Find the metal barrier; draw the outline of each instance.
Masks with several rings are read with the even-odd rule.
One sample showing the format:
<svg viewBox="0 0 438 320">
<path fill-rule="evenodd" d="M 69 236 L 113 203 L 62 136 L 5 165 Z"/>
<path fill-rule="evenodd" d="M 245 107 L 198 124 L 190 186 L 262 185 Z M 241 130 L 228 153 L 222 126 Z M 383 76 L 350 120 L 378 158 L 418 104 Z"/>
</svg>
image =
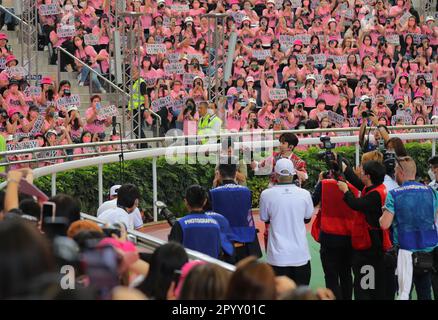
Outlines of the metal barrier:
<svg viewBox="0 0 438 320">
<path fill-rule="evenodd" d="M 134 243 L 138 246 L 153 251 L 162 245 L 166 243 L 165 241 L 144 233 L 132 230 L 128 231 L 128 240 Z M 196 251 L 185 248 L 186 252 L 189 258 L 193 260 L 201 260 L 206 262 L 215 264 L 227 270 L 232 272 L 235 270 L 235 266 L 213 258 L 209 256 Z M 93 216 L 81 212 L 81 218 L 85 220 L 90 220 L 100 225 L 104 225 L 106 223 Z"/>
</svg>

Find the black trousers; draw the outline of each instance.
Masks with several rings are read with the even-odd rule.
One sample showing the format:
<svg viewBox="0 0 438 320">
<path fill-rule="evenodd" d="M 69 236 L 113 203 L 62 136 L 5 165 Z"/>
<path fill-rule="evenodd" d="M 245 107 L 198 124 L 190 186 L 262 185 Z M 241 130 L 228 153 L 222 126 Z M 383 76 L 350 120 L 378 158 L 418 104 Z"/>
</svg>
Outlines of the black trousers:
<svg viewBox="0 0 438 320">
<path fill-rule="evenodd" d="M 385 270 L 384 255 L 382 251 L 370 249 L 371 250 L 353 250 L 352 260 L 352 264 L 354 276 L 354 296 L 355 300 L 385 300 Z"/>
<path fill-rule="evenodd" d="M 234 264 L 250 256 L 254 256 L 258 258 L 262 257 L 261 247 L 260 246 L 257 235 L 256 236 L 254 241 L 249 243 L 245 243 L 243 246 L 235 247 L 234 262 L 235 260 Z"/>
<path fill-rule="evenodd" d="M 333 291 L 337 300 L 351 300 L 352 298 L 353 287 L 352 266 L 352 251 L 351 247 L 334 247 L 325 245 L 321 243 L 320 255 L 325 278 L 326 287 Z"/>
<path fill-rule="evenodd" d="M 293 280 L 294 280 L 297 285 L 297 286 L 304 285 L 306 286 L 309 285 L 311 276 L 311 268 L 310 261 L 308 261 L 308 263 L 302 266 L 295 267 L 289 266 L 291 267 L 286 267 L 272 266 L 277 276 L 286 276 Z"/>
<path fill-rule="evenodd" d="M 431 279 L 433 292 L 434 298 L 434 300 L 438 300 L 438 272 L 431 272 Z"/>
</svg>

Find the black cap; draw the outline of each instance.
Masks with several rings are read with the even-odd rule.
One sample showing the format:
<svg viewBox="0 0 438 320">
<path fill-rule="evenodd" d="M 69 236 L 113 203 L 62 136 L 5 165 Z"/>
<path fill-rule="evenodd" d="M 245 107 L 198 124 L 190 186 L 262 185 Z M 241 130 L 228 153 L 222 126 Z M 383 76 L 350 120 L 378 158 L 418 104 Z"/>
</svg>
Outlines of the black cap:
<svg viewBox="0 0 438 320">
<path fill-rule="evenodd" d="M 428 162 L 429 164 L 434 166 L 437 165 L 438 165 L 438 156 L 433 156 L 429 158 Z"/>
<path fill-rule="evenodd" d="M 15 79 L 10 79 L 12 80 L 9 80 L 8 88 L 10 85 L 14 85 L 15 83 L 15 85 L 19 85 L 19 81 Z"/>
</svg>

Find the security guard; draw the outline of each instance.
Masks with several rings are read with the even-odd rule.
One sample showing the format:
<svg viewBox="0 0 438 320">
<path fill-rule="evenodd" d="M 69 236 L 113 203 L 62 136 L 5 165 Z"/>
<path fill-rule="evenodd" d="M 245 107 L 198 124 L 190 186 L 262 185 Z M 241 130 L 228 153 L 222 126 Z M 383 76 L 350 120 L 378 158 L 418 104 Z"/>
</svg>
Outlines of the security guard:
<svg viewBox="0 0 438 320">
<path fill-rule="evenodd" d="M 183 244 L 186 248 L 198 251 L 217 259 L 221 253 L 221 239 L 220 226 L 217 220 L 210 216 L 205 214 L 204 207 L 207 201 L 207 193 L 200 185 L 193 185 L 187 188 L 185 196 L 185 203 L 188 210 L 189 214 L 179 220 L 174 224 L 168 237 L 169 241 L 175 241 Z"/>
<path fill-rule="evenodd" d="M 416 163 L 410 156 L 398 158 L 395 170 L 396 179 L 400 187 L 390 191 L 387 197 L 384 208 L 384 212 L 380 220 L 380 224 L 382 228 L 387 229 L 392 225 L 393 229 L 394 243 L 399 246 L 398 269 L 399 285 L 400 289 L 399 294 L 399 299 L 408 299 L 411 287 L 409 284 L 404 290 L 406 280 L 410 283 L 414 283 L 419 300 L 431 300 L 431 273 L 433 262 L 433 252 L 438 246 L 438 238 L 437 227 L 435 223 L 438 206 L 438 194 L 433 188 L 424 185 L 415 181 L 416 173 Z M 412 259 L 413 263 L 413 272 L 404 272 L 401 270 L 406 270 L 406 265 L 412 269 L 412 263 L 403 263 L 404 259 Z M 402 275 L 413 275 L 411 280 Z"/>
<path fill-rule="evenodd" d="M 140 77 L 140 73 L 138 68 L 133 68 L 132 73 L 132 81 L 133 81 L 131 98 L 128 105 L 128 110 L 131 111 L 132 109 L 133 119 L 134 135 L 138 138 L 144 138 L 146 137 L 143 131 L 143 127 L 145 126 L 145 118 L 148 117 L 148 113 L 147 109 L 149 106 L 149 97 L 147 94 L 147 88 L 146 81 Z M 139 120 L 139 112 L 144 111 L 140 116 Z M 140 129 L 140 137 L 138 133 Z"/>
<path fill-rule="evenodd" d="M 216 134 L 216 135 L 220 134 L 222 125 L 222 120 L 218 117 L 216 113 L 217 109 L 216 105 L 213 103 L 208 104 L 207 102 L 201 102 L 198 107 L 198 111 L 200 118 L 198 124 L 198 135 Z M 215 144 L 217 139 L 213 137 L 213 138 L 201 138 L 201 143 L 207 143 L 211 139 Z"/>
</svg>

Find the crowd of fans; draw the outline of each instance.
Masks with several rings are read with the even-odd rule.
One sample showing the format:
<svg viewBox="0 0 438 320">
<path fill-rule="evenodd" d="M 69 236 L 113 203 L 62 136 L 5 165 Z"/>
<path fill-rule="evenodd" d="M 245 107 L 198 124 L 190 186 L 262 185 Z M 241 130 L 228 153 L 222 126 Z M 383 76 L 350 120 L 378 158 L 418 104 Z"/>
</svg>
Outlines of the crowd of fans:
<svg viewBox="0 0 438 320">
<path fill-rule="evenodd" d="M 145 136 L 142 130 L 157 124 L 149 109 L 161 115 L 161 133 L 173 128 L 182 129 L 186 135 L 200 133 L 215 114 L 218 119 L 212 129 L 234 131 L 264 129 L 303 129 L 326 128 L 331 136 L 337 135 L 329 128 L 340 127 L 359 127 L 368 111 L 373 112 L 379 125 L 420 125 L 437 123 L 437 28 L 433 16 L 420 16 L 409 1 L 289 1 L 236 1 L 189 1 L 126 1 L 126 11 L 144 13 L 134 27 L 139 48 L 136 52 L 133 81 L 141 80 L 138 91 L 133 92 L 134 100 L 141 96 L 138 105 L 134 102 L 127 106 L 134 111 L 134 117 L 140 116 L 141 137 Z M 5 33 L 0 35 L 0 105 L 0 132 L 6 139 L 11 149 L 119 139 L 119 134 L 105 134 L 112 121 L 108 113 L 100 117 L 101 96 L 91 96 L 90 106 L 82 116 L 77 108 L 81 105 L 67 80 L 57 84 L 49 77 L 42 77 L 34 87 L 21 68 Z M 43 31 L 39 38 L 40 48 L 48 47 L 56 64 L 56 47 L 60 46 L 108 79 L 115 80 L 109 67 L 115 60 L 110 56 L 116 7 L 114 1 L 62 1 L 38 0 L 39 22 Z M 208 100 L 208 83 L 214 74 L 208 67 L 214 53 L 207 42 L 210 25 L 205 13 L 226 13 L 225 22 L 218 27 L 224 38 L 222 50 L 227 52 L 231 33 L 237 33 L 231 75 L 224 88 L 226 93 L 210 113 L 202 110 L 201 103 Z M 61 55 L 61 71 L 77 72 L 79 85 L 89 84 L 102 93 L 106 91 L 98 78 L 81 64 L 65 55 Z M 66 153 L 74 159 L 73 154 L 96 152 L 96 148 L 77 148 Z M 33 155 L 20 155 L 9 160 L 28 160 Z M 117 28 L 127 27 L 131 18 L 127 17 Z M 224 77 L 224 70 L 218 69 L 219 78 Z M 110 151 L 116 147 L 109 147 L 98 151 Z M 402 129 L 394 133 L 407 132 Z"/>
</svg>

